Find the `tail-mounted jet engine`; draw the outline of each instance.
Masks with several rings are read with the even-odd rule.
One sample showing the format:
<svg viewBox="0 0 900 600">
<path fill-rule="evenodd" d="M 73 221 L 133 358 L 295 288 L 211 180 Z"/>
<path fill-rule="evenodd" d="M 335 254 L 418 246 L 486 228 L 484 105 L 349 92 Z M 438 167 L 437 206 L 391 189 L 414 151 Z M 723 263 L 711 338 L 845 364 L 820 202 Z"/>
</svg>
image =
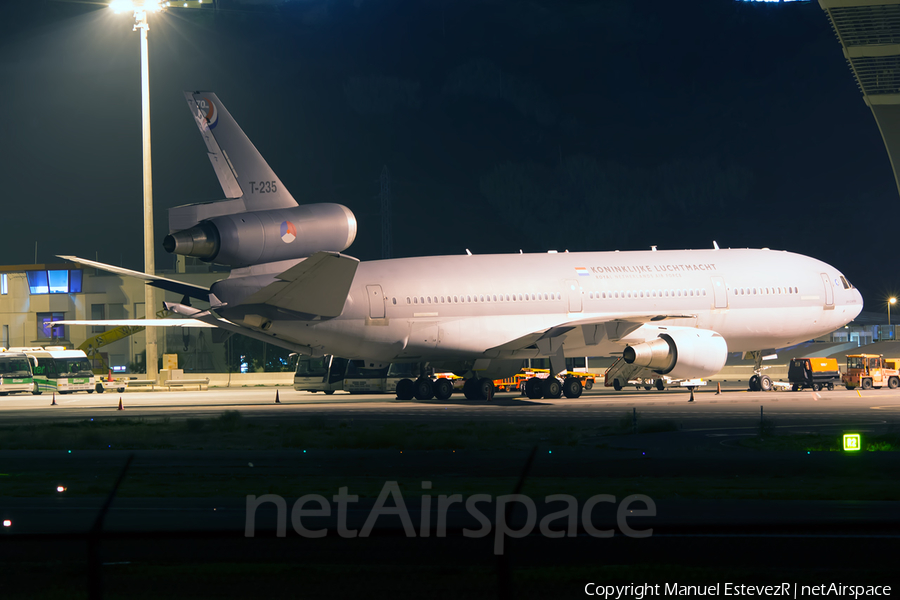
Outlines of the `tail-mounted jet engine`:
<svg viewBox="0 0 900 600">
<path fill-rule="evenodd" d="M 722 336 L 712 331 L 696 329 L 678 329 L 660 333 L 658 339 L 624 348 L 623 357 L 626 363 L 643 366 L 676 379 L 688 379 L 711 376 L 719 372 L 725 364 L 727 357 L 727 344 Z"/>
<path fill-rule="evenodd" d="M 307 257 L 319 251 L 341 252 L 351 245 L 357 233 L 357 222 L 353 213 L 341 204 L 319 203 L 280 209 L 265 210 L 217 216 L 198 222 L 195 226 L 166 235 L 162 245 L 167 252 L 189 256 L 236 268 L 265 263 Z"/>
</svg>

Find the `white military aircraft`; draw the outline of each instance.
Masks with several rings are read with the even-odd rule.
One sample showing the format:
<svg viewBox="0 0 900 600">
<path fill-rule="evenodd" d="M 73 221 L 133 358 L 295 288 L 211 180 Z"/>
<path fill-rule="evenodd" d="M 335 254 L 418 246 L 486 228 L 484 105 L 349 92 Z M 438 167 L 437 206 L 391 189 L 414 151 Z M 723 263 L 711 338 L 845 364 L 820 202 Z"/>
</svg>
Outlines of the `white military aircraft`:
<svg viewBox="0 0 900 600">
<path fill-rule="evenodd" d="M 206 143 L 209 157 L 228 199 L 170 209 L 170 233 L 164 241 L 165 250 L 233 267 L 229 276 L 207 288 L 64 255 L 67 260 L 142 279 L 150 285 L 183 295 L 181 303 L 166 302 L 166 308 L 186 319 L 140 320 L 143 325 L 215 326 L 309 355 L 332 354 L 378 366 L 393 362 L 418 362 L 423 376 L 401 381 L 396 390 L 401 399 L 448 398 L 453 391 L 449 380 L 424 377 L 426 365 L 466 376 L 465 397 L 480 400 L 492 394 L 493 379 L 513 375 L 527 358 L 548 357 L 553 375 L 565 371 L 565 356 L 607 356 L 621 353 L 625 361 L 680 380 L 713 376 L 723 367 L 728 352 L 749 352 L 757 358 L 754 387 L 767 389 L 768 377 L 759 374 L 760 360 L 780 348 L 824 335 L 852 321 L 864 307 L 861 295 L 837 269 L 816 259 L 783 251 L 751 249 L 523 254 L 438 256 L 365 261 L 341 254 L 355 239 L 357 224 L 351 210 L 336 204 L 298 205 L 213 92 L 185 92 L 185 98 Z M 582 391 L 579 380 L 550 378 L 528 382 L 529 397 L 578 397 Z M 189 299 L 202 300 L 208 307 L 194 308 Z"/>
</svg>

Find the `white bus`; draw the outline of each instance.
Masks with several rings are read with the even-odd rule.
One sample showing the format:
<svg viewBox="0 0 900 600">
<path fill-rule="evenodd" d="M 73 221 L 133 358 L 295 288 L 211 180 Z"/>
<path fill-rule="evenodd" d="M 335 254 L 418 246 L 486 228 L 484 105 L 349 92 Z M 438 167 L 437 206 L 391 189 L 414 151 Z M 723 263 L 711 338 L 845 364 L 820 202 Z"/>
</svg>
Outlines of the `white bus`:
<svg viewBox="0 0 900 600">
<path fill-rule="evenodd" d="M 371 368 L 365 366 L 365 360 L 350 360 L 330 355 L 326 355 L 322 357 L 299 357 L 294 376 L 294 389 L 298 391 L 321 392 L 331 395 L 338 389 L 352 393 L 382 393 L 386 391 L 386 378 L 388 374 L 388 367 Z"/>
<path fill-rule="evenodd" d="M 85 353 L 80 350 L 69 350 L 59 346 L 50 347 L 10 348 L 10 352 L 25 353 L 34 363 L 33 367 L 35 394 L 46 392 L 65 394 L 80 391 L 91 393 L 95 391 L 95 378 L 89 361 Z"/>
<path fill-rule="evenodd" d="M 351 393 L 385 393 L 386 378 L 389 366 L 381 367 L 365 367 L 365 360 L 350 360 L 344 379 L 343 385 L 343 389 Z"/>
<path fill-rule="evenodd" d="M 308 357 L 299 357 L 297 364 L 294 379 L 294 390 L 314 392 L 322 391 L 326 394 L 333 394 L 335 390 L 342 390 L 344 378 L 347 372 L 348 360 L 330 355 L 314 358 Z"/>
<path fill-rule="evenodd" d="M 33 377 L 32 362 L 25 353 L 17 352 L 8 352 L 0 350 L 0 396 L 5 396 L 11 393 L 29 392 L 36 393 L 36 388 Z"/>
</svg>

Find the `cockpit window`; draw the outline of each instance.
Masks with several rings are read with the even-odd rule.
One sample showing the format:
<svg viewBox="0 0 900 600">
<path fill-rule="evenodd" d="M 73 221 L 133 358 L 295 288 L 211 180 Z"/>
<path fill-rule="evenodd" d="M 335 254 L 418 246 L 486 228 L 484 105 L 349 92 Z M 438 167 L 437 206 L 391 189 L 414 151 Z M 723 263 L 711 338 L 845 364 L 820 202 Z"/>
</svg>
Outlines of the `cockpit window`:
<svg viewBox="0 0 900 600">
<path fill-rule="evenodd" d="M 853 287 L 846 278 L 842 275 L 839 277 L 844 288 L 845 289 L 853 289 Z"/>
</svg>

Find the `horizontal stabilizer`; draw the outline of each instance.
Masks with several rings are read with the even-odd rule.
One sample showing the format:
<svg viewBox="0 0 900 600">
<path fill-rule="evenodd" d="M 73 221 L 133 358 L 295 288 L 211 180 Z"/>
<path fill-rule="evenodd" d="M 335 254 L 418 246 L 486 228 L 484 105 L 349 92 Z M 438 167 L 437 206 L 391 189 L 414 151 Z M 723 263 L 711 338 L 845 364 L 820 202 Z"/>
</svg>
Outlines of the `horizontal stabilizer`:
<svg viewBox="0 0 900 600">
<path fill-rule="evenodd" d="M 208 302 L 209 298 L 209 289 L 203 287 L 175 280 L 148 274 L 73 256 L 57 255 L 63 259 L 75 263 L 99 269 L 119 275 L 137 278 L 143 280 L 148 284 L 161 289 Z"/>
<path fill-rule="evenodd" d="M 277 281 L 256 292 L 243 301 L 241 305 L 264 304 L 292 311 L 326 317 L 336 317 L 341 314 L 359 263 L 358 259 L 332 252 L 319 252 L 306 259 L 277 276 Z"/>
<path fill-rule="evenodd" d="M 142 327 L 171 327 L 194 328 L 215 328 L 215 325 L 192 319 L 118 319 L 114 320 L 66 320 L 54 321 L 52 325 L 75 325 L 98 326 L 117 327 L 121 326 Z"/>
</svg>

